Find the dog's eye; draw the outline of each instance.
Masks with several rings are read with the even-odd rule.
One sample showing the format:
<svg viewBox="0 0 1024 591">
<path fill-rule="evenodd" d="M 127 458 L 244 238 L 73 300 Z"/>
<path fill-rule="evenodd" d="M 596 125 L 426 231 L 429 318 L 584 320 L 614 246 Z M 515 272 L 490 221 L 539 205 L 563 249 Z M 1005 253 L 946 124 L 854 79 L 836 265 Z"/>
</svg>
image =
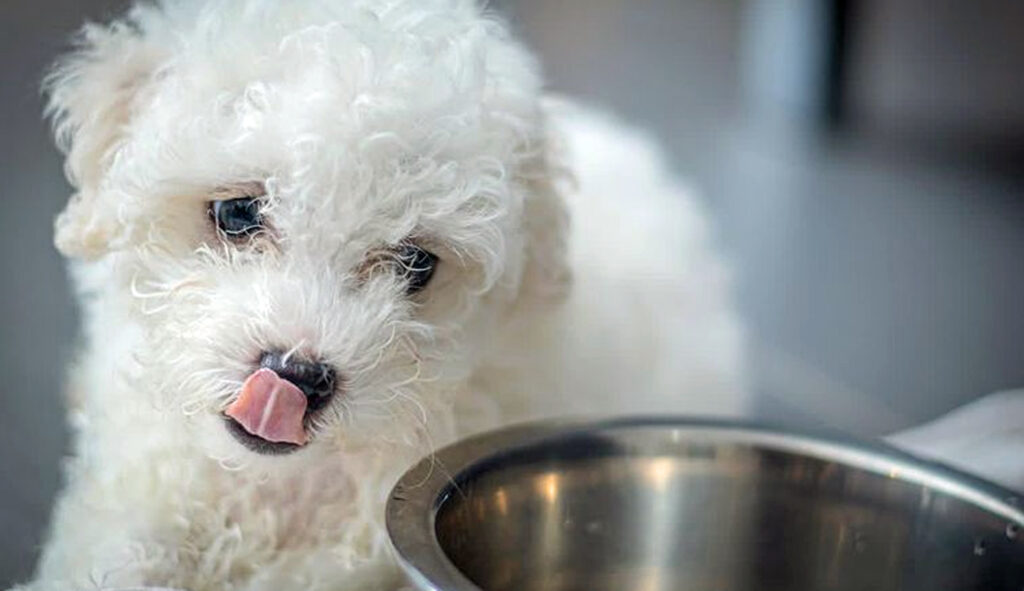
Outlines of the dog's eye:
<svg viewBox="0 0 1024 591">
<path fill-rule="evenodd" d="M 399 246 L 395 251 L 395 256 L 400 266 L 400 271 L 407 282 L 406 293 L 413 294 L 425 288 L 431 279 L 438 261 L 438 257 L 432 253 L 414 244 L 406 243 Z"/>
<path fill-rule="evenodd" d="M 230 238 L 249 237 L 263 228 L 263 221 L 260 212 L 260 199 L 252 197 L 243 197 L 234 199 L 214 201 L 210 205 L 210 214 L 218 229 Z"/>
</svg>

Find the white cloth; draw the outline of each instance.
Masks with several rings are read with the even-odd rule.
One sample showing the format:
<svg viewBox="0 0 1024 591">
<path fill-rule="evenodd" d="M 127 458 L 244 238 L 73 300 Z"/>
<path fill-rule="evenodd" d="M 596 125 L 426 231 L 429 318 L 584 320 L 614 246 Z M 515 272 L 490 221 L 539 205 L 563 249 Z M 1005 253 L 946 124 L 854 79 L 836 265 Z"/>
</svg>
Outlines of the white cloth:
<svg viewBox="0 0 1024 591">
<path fill-rule="evenodd" d="M 961 407 L 929 423 L 886 437 L 889 443 L 921 457 L 940 461 L 1013 490 L 1024 492 L 1024 389 L 993 394 Z"/>
</svg>

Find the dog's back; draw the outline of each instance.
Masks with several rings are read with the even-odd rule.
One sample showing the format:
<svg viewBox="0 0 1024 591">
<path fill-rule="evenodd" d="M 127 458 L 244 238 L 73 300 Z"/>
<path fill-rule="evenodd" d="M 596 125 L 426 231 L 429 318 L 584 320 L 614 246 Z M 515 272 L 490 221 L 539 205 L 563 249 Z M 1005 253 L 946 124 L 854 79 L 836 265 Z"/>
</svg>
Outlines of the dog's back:
<svg viewBox="0 0 1024 591">
<path fill-rule="evenodd" d="M 567 304 L 555 313 L 511 327 L 510 345 L 501 351 L 478 381 L 480 390 L 497 392 L 504 405 L 505 421 L 566 413 L 679 413 L 721 416 L 746 416 L 752 408 L 742 372 L 743 332 L 731 298 L 729 272 L 714 250 L 709 222 L 690 189 L 670 174 L 655 140 L 600 111 L 560 99 L 545 102 L 556 137 L 562 141 L 552 149 L 573 178 L 565 192 L 571 223 L 569 246 L 573 285 Z"/>
</svg>

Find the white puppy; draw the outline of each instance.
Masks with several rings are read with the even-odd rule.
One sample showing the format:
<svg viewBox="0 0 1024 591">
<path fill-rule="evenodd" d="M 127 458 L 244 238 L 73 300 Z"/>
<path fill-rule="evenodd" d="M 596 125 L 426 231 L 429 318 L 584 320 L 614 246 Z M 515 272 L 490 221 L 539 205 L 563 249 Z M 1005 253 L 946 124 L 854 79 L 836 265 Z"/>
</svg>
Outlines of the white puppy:
<svg viewBox="0 0 1024 591">
<path fill-rule="evenodd" d="M 385 589 L 396 581 L 381 521 L 387 489 L 414 460 L 458 436 L 503 422 L 559 412 L 679 411 L 736 415 L 747 408 L 740 381 L 740 333 L 728 299 L 724 272 L 708 249 L 706 224 L 690 197 L 668 175 L 650 141 L 584 109 L 543 97 L 537 65 L 500 23 L 467 0 L 218 0 L 137 5 L 122 21 L 85 28 L 78 46 L 49 77 L 50 108 L 76 194 L 56 223 L 56 243 L 71 263 L 85 318 L 84 342 L 72 375 L 69 399 L 76 444 L 34 587 L 43 588 L 154 585 L 191 589 Z"/>
</svg>

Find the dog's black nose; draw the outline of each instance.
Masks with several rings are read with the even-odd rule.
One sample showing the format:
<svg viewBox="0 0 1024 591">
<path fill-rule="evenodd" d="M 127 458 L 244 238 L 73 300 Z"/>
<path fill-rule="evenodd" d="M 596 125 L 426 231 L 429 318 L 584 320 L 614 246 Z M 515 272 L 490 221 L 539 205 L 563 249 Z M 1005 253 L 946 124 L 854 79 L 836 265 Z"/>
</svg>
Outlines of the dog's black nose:
<svg viewBox="0 0 1024 591">
<path fill-rule="evenodd" d="M 332 367 L 324 363 L 312 362 L 301 359 L 293 355 L 287 356 L 279 351 L 270 351 L 262 354 L 260 361 L 260 367 L 272 370 L 282 378 L 287 380 L 302 390 L 307 398 L 307 412 L 315 411 L 327 403 L 335 391 L 336 381 L 336 372 Z"/>
</svg>

